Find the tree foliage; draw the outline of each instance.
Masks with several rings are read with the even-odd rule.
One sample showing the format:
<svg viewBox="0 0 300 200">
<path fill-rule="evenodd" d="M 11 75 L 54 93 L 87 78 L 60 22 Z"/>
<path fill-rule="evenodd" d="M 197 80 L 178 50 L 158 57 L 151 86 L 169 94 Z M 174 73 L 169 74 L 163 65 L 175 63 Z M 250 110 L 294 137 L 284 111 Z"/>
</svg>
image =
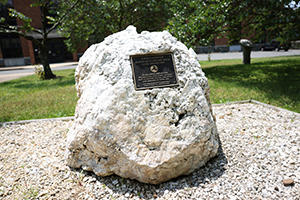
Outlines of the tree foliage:
<svg viewBox="0 0 300 200">
<path fill-rule="evenodd" d="M 299 5 L 299 0 L 292 5 L 290 0 L 263 0 L 265 1 L 257 0 L 251 0 L 241 1 L 235 0 L 230 3 L 229 11 L 227 14 L 227 18 L 228 24 L 238 27 L 236 28 L 234 27 L 232 31 L 230 31 L 229 39 L 233 40 L 233 38 L 238 36 L 233 34 L 233 32 L 240 32 L 240 37 L 253 36 L 252 38 L 257 41 L 261 40 L 270 39 L 275 39 L 280 38 L 284 42 L 286 42 L 295 39 L 299 39 L 300 29 L 300 9 L 297 8 L 296 4 Z"/>
<path fill-rule="evenodd" d="M 105 37 L 111 34 L 125 29 L 127 26 L 132 25 L 136 26 L 138 31 L 148 30 L 150 31 L 159 30 L 163 30 L 163 27 L 167 24 L 167 20 L 171 17 L 171 11 L 168 6 L 168 0 L 112 0 L 108 1 L 92 0 L 87 0 L 82 2 L 70 12 L 70 17 L 59 26 L 60 33 L 67 38 L 66 42 L 69 50 L 75 51 L 82 42 L 92 38 L 94 40 L 100 42 Z M 70 3 L 74 2 L 76 0 L 62 0 L 60 3 L 61 13 L 64 13 Z"/>
<path fill-rule="evenodd" d="M 171 8 L 173 16 L 169 21 L 167 29 L 176 37 L 187 45 L 189 46 L 202 45 L 208 45 L 215 36 L 215 35 L 224 32 L 226 14 L 228 5 L 227 1 L 223 0 L 193 0 L 185 1 L 175 0 L 171 2 Z"/>
<path fill-rule="evenodd" d="M 229 40 L 230 43 L 234 43 L 242 38 L 250 38 L 256 41 L 267 39 L 279 39 L 284 42 L 299 38 L 300 28 L 300 8 L 297 7 L 300 1 L 293 1 L 296 3 L 292 5 L 290 0 L 263 0 L 265 1 L 257 0 L 190 0 L 188 1 L 172 0 L 172 8 L 173 16 L 169 22 L 167 29 L 174 35 L 189 46 L 206 45 L 210 43 L 215 36 L 226 36 Z"/>
</svg>

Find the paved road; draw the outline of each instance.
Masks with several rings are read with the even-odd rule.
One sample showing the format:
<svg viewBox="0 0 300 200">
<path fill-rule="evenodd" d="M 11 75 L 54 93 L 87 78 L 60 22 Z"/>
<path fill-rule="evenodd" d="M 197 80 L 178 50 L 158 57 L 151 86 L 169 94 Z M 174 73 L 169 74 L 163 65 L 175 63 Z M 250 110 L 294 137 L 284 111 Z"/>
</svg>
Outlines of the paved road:
<svg viewBox="0 0 300 200">
<path fill-rule="evenodd" d="M 3 82 L 15 79 L 26 76 L 30 75 L 35 74 L 35 66 L 17 66 L 15 67 L 0 67 L 0 82 Z M 64 63 L 50 64 L 51 69 L 54 70 L 58 70 L 73 69 L 77 66 L 78 62 L 67 62 L 69 63 Z"/>
<path fill-rule="evenodd" d="M 284 56 L 300 55 L 300 50 L 290 50 L 286 52 L 284 51 L 252 51 L 251 54 L 251 58 L 271 57 Z M 241 52 L 227 52 L 225 53 L 211 53 L 211 60 L 234 59 L 242 59 L 243 57 L 243 53 Z M 198 60 L 208 60 L 208 54 L 198 54 Z"/>
<path fill-rule="evenodd" d="M 3 82 L 30 75 L 34 74 L 35 72 L 34 71 L 35 67 L 33 66 L 19 66 L 15 67 L 0 67 L 0 82 Z M 251 58 L 266 57 L 287 56 L 296 55 L 300 55 L 300 50 L 290 50 L 286 52 L 284 51 L 276 52 L 278 51 L 255 51 L 251 52 Z M 233 59 L 242 59 L 242 52 L 228 52 L 226 53 L 212 53 L 211 56 L 211 60 Z M 63 63 L 51 64 L 50 67 L 54 70 L 74 69 L 77 66 L 78 62 L 71 62 L 67 63 Z M 208 55 L 206 54 L 198 54 L 198 59 L 201 60 L 208 60 Z"/>
</svg>

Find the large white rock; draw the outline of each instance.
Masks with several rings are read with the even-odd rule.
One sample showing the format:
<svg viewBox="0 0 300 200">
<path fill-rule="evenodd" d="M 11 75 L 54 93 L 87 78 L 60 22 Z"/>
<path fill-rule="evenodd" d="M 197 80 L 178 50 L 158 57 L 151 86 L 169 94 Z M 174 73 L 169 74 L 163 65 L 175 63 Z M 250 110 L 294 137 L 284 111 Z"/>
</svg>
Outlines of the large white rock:
<svg viewBox="0 0 300 200">
<path fill-rule="evenodd" d="M 130 26 L 125 30 L 107 37 L 101 44 L 92 45 L 81 58 L 75 73 L 76 79 L 76 87 L 79 99 L 76 107 L 74 124 L 68 134 L 67 162 L 69 166 L 93 171 L 97 175 L 105 176 L 113 174 L 147 183 L 157 184 L 178 176 L 189 174 L 206 163 L 211 158 L 217 154 L 218 146 L 218 135 L 209 97 L 210 91 L 207 79 L 204 75 L 198 62 L 194 51 L 172 37 L 167 31 L 159 32 L 144 32 L 138 34 L 135 27 Z M 173 51 L 179 83 L 178 87 L 168 87 L 139 91 L 135 90 L 130 60 L 130 55 L 141 53 L 154 52 Z"/>
</svg>

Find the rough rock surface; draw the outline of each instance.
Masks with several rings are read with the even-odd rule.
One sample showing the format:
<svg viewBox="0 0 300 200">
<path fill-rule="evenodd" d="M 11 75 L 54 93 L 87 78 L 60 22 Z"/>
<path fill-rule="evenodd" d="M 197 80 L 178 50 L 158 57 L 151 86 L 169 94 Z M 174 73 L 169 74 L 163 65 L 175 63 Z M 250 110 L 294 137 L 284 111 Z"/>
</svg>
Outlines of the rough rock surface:
<svg viewBox="0 0 300 200">
<path fill-rule="evenodd" d="M 216 155 L 219 147 L 217 130 L 211 108 L 209 97 L 210 92 L 207 80 L 196 58 L 196 53 L 178 41 L 167 32 L 144 32 L 138 34 L 135 27 L 130 26 L 125 30 L 107 37 L 102 43 L 91 46 L 82 57 L 76 69 L 76 87 L 79 99 L 76 107 L 74 124 L 68 133 L 67 140 L 67 161 L 69 166 L 91 171 L 100 176 L 105 176 L 113 174 L 147 183 L 157 184 L 183 174 L 189 174 L 206 163 L 211 158 Z M 167 87 L 149 90 L 136 91 L 133 84 L 132 73 L 129 57 L 135 54 L 153 52 L 173 51 L 175 65 L 177 70 L 179 87 Z"/>
</svg>

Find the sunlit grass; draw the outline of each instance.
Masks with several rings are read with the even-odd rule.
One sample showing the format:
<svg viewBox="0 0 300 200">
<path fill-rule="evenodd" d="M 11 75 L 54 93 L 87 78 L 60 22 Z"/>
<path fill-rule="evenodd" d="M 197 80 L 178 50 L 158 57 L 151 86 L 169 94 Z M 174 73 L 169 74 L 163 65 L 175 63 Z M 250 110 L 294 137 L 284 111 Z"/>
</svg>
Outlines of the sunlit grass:
<svg viewBox="0 0 300 200">
<path fill-rule="evenodd" d="M 222 103 L 252 99 L 276 106 L 300 113 L 300 56 L 293 56 L 291 57 L 261 58 L 252 59 L 251 65 L 236 64 L 237 60 L 233 60 L 231 65 L 229 60 L 223 63 L 222 61 L 200 62 L 208 79 L 211 90 L 211 97 L 212 103 Z M 240 59 L 239 63 L 243 62 Z"/>
</svg>

